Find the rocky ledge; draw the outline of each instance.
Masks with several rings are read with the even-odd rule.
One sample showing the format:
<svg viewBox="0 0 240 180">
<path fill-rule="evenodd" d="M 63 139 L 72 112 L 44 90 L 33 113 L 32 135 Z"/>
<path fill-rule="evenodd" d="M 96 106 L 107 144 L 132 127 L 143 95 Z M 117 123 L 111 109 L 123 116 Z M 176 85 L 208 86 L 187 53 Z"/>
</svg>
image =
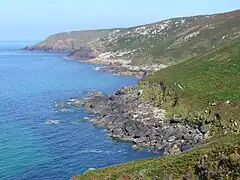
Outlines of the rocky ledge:
<svg viewBox="0 0 240 180">
<path fill-rule="evenodd" d="M 95 115 L 94 118 L 86 118 L 84 119 L 89 120 L 95 125 L 100 126 L 106 129 L 108 133 L 112 138 L 125 141 L 129 141 L 133 143 L 133 148 L 146 148 L 158 153 L 171 154 L 179 153 L 188 149 L 199 143 L 207 137 L 206 132 L 202 132 L 200 127 L 196 125 L 181 121 L 176 118 L 169 120 L 166 119 L 164 110 L 154 107 L 152 103 L 150 102 L 143 101 L 141 97 L 142 91 L 135 86 L 131 87 L 126 87 L 119 89 L 114 93 L 110 95 L 105 95 L 98 93 L 90 93 L 88 97 L 86 98 L 75 99 L 59 106 L 69 105 L 74 106 L 84 106 L 88 112 Z"/>
</svg>

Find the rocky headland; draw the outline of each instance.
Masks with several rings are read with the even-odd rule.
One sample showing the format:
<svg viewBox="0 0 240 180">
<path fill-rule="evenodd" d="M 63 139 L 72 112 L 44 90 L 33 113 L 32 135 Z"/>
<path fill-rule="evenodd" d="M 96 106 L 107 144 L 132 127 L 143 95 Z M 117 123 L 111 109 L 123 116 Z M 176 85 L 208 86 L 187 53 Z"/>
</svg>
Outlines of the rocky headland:
<svg viewBox="0 0 240 180">
<path fill-rule="evenodd" d="M 63 104 L 56 105 L 59 106 L 84 106 L 88 112 L 94 115 L 94 118 L 83 118 L 89 120 L 95 125 L 100 126 L 106 129 L 110 137 L 119 140 L 128 141 L 133 143 L 133 148 L 146 148 L 158 153 L 171 154 L 176 154 L 189 149 L 208 137 L 207 132 L 198 125 L 182 121 L 179 117 L 174 117 L 168 120 L 165 115 L 165 110 L 157 108 L 152 102 L 143 100 L 142 97 L 142 90 L 135 86 L 130 86 L 128 87 L 120 88 L 112 94 L 106 95 L 99 93 L 89 93 L 89 96 L 85 98 L 75 99 Z"/>
</svg>

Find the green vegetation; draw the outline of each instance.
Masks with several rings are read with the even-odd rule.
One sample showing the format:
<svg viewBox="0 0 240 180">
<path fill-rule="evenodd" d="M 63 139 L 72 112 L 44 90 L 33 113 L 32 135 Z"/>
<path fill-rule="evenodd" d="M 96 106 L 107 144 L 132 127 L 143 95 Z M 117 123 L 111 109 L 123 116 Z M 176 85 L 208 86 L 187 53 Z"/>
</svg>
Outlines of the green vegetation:
<svg viewBox="0 0 240 180">
<path fill-rule="evenodd" d="M 168 180 L 173 179 L 182 179 L 184 178 L 188 180 L 197 179 L 233 179 L 237 180 L 240 176 L 240 136 L 229 136 L 217 137 L 208 142 L 200 146 L 181 154 L 172 156 L 168 156 L 143 160 L 139 160 L 120 165 L 105 168 L 92 171 L 88 171 L 81 176 L 77 177 L 72 177 L 71 180 L 99 180 L 101 179 L 106 180 L 110 179 L 115 180 L 115 179 L 126 180 L 148 180 L 157 179 L 161 180 L 164 179 Z"/>
<path fill-rule="evenodd" d="M 141 26 L 122 29 L 96 30 L 61 33 L 50 36 L 46 40 L 35 45 L 36 49 L 43 47 L 47 47 L 55 49 L 71 50 L 83 46 L 90 47 L 96 55 L 106 52 L 116 52 L 123 55 L 114 57 L 113 53 L 111 59 L 130 59 L 133 64 L 160 64 L 173 65 L 167 68 L 148 76 L 139 82 L 138 87 L 143 90 L 142 97 L 147 101 L 154 102 L 156 106 L 165 110 L 168 118 L 165 120 L 176 120 L 194 124 L 209 137 L 208 141 L 201 144 L 193 149 L 178 155 L 134 161 L 124 164 L 92 171 L 88 171 L 79 177 L 72 177 L 73 180 L 90 179 L 120 179 L 124 180 L 139 179 L 145 180 L 160 179 L 170 180 L 171 179 L 184 179 L 188 180 L 197 179 L 203 180 L 212 179 L 232 179 L 236 180 L 240 178 L 240 57 L 240 10 L 232 12 L 212 15 L 178 18 L 171 19 L 151 24 Z"/>
<path fill-rule="evenodd" d="M 90 44 L 100 38 L 102 38 L 106 36 L 113 31 L 115 30 L 113 29 L 101 29 L 99 30 L 92 30 L 76 31 L 60 33 L 54 34 L 50 36 L 45 40 L 35 45 L 35 47 L 55 47 L 61 49 L 66 49 L 70 50 L 82 47 L 83 46 L 90 46 L 93 44 Z"/>
<path fill-rule="evenodd" d="M 239 79 L 240 75 L 240 38 L 236 38 L 228 43 L 223 44 L 198 57 L 192 58 L 180 64 L 172 66 L 157 72 L 147 77 L 141 82 L 139 84 L 139 88 L 143 89 L 143 97 L 147 100 L 155 101 L 155 105 L 166 110 L 169 117 L 176 116 L 180 117 L 184 120 L 186 120 L 203 125 L 212 130 L 210 134 L 218 132 L 221 133 L 232 132 L 239 133 L 240 115 L 239 107 L 240 105 L 240 83 Z M 220 118 L 212 123 L 207 122 L 213 120 L 215 114 L 219 114 Z M 160 81 L 167 88 L 165 89 L 160 88 Z"/>
<path fill-rule="evenodd" d="M 169 67 L 146 77 L 146 78 L 139 82 L 139 88 L 143 90 L 143 98 L 150 101 L 154 101 L 156 106 L 167 110 L 169 116 L 178 116 L 185 121 L 202 124 L 208 131 L 211 136 L 206 143 L 204 142 L 197 147 L 178 155 L 167 156 L 143 160 L 139 160 L 111 167 L 89 171 L 78 177 L 72 177 L 72 180 L 92 179 L 93 180 L 105 179 L 138 180 L 140 179 L 145 180 L 160 179 L 158 180 L 183 179 L 189 180 L 196 179 L 204 180 L 213 179 L 217 179 L 236 180 L 240 178 L 240 124 L 239 120 L 240 114 L 239 108 L 240 96 L 240 37 L 211 49 L 207 53 L 203 53 L 199 56 L 188 60 L 180 64 Z M 220 115 L 220 117 L 216 116 L 216 113 Z M 211 121 L 212 117 L 216 118 Z"/>
<path fill-rule="evenodd" d="M 126 55 L 124 58 L 132 59 L 132 64 L 155 64 L 160 63 L 169 65 L 170 64 L 175 64 L 179 63 L 208 51 L 212 48 L 227 42 L 237 37 L 237 33 L 240 29 L 240 11 L 236 11 L 224 14 L 218 14 L 214 16 L 199 16 L 191 17 L 175 18 L 151 24 L 123 29 L 122 28 L 119 32 L 101 39 L 101 41 L 105 46 L 108 51 L 134 51 L 134 55 Z M 109 43 L 109 38 L 112 41 Z"/>
<path fill-rule="evenodd" d="M 240 37 L 234 40 L 219 46 L 200 56 L 192 58 L 178 65 L 172 66 L 168 68 L 162 70 L 146 78 L 145 80 L 151 82 L 157 82 L 161 81 L 166 83 L 172 88 L 173 88 L 180 93 L 182 92 L 188 96 L 192 97 L 195 101 L 197 99 L 201 100 L 206 99 L 210 101 L 221 100 L 235 100 L 240 99 L 240 92 L 238 88 L 240 87 L 240 83 L 239 79 L 240 75 Z M 175 85 L 177 84 L 181 85 L 185 89 L 183 90 Z"/>
<path fill-rule="evenodd" d="M 55 34 L 50 36 L 45 40 L 32 47 L 37 49 L 46 48 L 52 48 L 58 50 L 65 50 L 70 51 L 75 48 L 86 47 L 90 47 L 96 56 L 105 52 L 130 52 L 121 56 L 111 57 L 117 59 L 131 59 L 133 64 L 163 64 L 168 65 L 180 63 L 192 57 L 196 57 L 212 48 L 227 42 L 235 38 L 239 35 L 240 27 L 240 10 L 221 14 L 189 17 L 175 18 L 162 21 L 150 24 L 134 27 L 118 29 L 89 30 L 83 31 L 77 31 Z"/>
</svg>

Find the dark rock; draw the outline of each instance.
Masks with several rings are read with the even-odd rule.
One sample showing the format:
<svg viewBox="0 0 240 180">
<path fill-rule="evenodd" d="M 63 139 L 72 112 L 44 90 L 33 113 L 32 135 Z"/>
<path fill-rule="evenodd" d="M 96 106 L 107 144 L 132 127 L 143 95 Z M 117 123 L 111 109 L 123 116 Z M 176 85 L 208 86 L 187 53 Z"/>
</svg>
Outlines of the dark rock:
<svg viewBox="0 0 240 180">
<path fill-rule="evenodd" d="M 180 149 L 182 152 L 188 150 L 192 148 L 190 144 L 182 144 L 180 148 Z"/>
<path fill-rule="evenodd" d="M 174 118 L 170 119 L 170 124 L 177 124 L 182 122 L 182 119 L 180 118 L 172 117 Z"/>
<path fill-rule="evenodd" d="M 180 117 L 173 116 L 175 117 L 169 122 L 162 121 L 155 117 L 157 116 L 155 107 L 151 103 L 143 101 L 138 96 L 138 87 L 126 87 L 117 90 L 113 95 L 108 95 L 93 94 L 89 97 L 75 100 L 80 102 L 90 113 L 94 114 L 96 118 L 91 121 L 94 124 L 106 128 L 111 137 L 121 140 L 134 142 L 137 147 L 141 147 L 148 148 L 154 151 L 169 153 L 179 153 L 183 148 L 179 149 L 181 144 L 185 144 L 194 145 L 200 142 L 203 138 L 204 129 L 200 129 L 200 126 L 187 123 L 187 121 L 183 121 Z"/>
<path fill-rule="evenodd" d="M 123 95 L 124 93 L 125 92 L 121 89 L 120 89 L 116 91 L 115 94 L 115 95 L 120 96 L 118 95 Z"/>
<path fill-rule="evenodd" d="M 92 108 L 96 107 L 92 104 L 88 107 Z"/>
<path fill-rule="evenodd" d="M 216 113 L 214 114 L 216 115 L 214 115 L 217 120 L 220 120 L 221 118 L 220 114 Z"/>
<path fill-rule="evenodd" d="M 134 136 L 134 138 L 139 138 L 144 135 L 144 132 L 141 131 L 137 129 L 136 128 L 133 132 Z"/>
<path fill-rule="evenodd" d="M 200 132 L 204 134 L 208 131 L 207 130 L 205 126 L 203 125 L 202 124 L 199 128 Z"/>
</svg>

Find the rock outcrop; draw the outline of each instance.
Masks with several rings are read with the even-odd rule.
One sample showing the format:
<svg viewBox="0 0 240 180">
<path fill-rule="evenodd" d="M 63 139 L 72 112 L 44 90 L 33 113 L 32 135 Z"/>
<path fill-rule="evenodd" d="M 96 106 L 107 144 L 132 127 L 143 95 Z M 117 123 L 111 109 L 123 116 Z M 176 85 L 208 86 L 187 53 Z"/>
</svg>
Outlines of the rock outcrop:
<svg viewBox="0 0 240 180">
<path fill-rule="evenodd" d="M 198 126 L 179 121 L 167 121 L 165 115 L 165 111 L 157 108 L 150 102 L 143 101 L 141 97 L 142 91 L 135 87 L 126 87 L 119 89 L 111 95 L 92 94 L 88 98 L 76 99 L 65 104 L 76 106 L 84 106 L 88 112 L 93 114 L 96 116 L 90 121 L 94 124 L 98 126 L 104 127 L 112 138 L 125 141 L 129 141 L 133 143 L 133 148 L 147 148 L 159 153 L 172 154 L 179 153 L 192 147 L 202 141 L 205 137 L 205 132 L 203 133 Z"/>
<path fill-rule="evenodd" d="M 81 60 L 85 60 L 95 58 L 91 49 L 87 47 L 80 47 L 80 48 L 75 50 L 68 55 L 67 58 Z"/>
</svg>

